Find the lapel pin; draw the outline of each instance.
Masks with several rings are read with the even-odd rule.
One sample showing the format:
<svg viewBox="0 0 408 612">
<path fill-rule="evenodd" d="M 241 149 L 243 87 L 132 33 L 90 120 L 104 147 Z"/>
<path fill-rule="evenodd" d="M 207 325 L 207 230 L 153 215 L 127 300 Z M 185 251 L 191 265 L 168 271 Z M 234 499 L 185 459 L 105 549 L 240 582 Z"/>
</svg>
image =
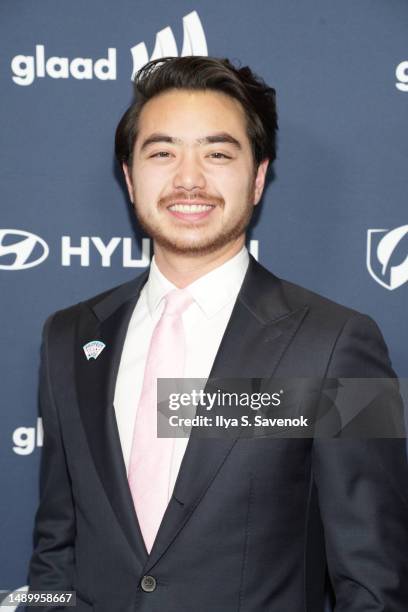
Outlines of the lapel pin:
<svg viewBox="0 0 408 612">
<path fill-rule="evenodd" d="M 102 341 L 98 340 L 94 340 L 85 344 L 83 347 L 87 360 L 89 360 L 92 358 L 96 360 L 96 359 L 100 354 L 105 347 L 106 346 Z"/>
</svg>

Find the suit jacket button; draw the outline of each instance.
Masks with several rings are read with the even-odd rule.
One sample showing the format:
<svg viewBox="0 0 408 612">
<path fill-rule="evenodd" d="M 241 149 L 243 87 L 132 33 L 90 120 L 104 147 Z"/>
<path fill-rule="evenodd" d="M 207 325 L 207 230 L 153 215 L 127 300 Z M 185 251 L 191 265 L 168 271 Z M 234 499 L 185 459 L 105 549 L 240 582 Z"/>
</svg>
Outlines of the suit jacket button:
<svg viewBox="0 0 408 612">
<path fill-rule="evenodd" d="M 153 576 L 149 575 L 144 575 L 141 581 L 141 587 L 143 591 L 148 592 L 153 592 L 156 588 L 157 585 L 156 580 Z"/>
</svg>

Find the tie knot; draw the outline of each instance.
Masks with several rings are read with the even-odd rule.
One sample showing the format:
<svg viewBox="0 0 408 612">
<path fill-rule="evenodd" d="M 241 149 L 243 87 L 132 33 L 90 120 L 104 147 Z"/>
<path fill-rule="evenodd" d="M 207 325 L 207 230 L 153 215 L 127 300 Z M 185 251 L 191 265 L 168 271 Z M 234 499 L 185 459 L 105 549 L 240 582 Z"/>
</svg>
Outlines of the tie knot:
<svg viewBox="0 0 408 612">
<path fill-rule="evenodd" d="M 163 314 L 173 316 L 180 316 L 187 308 L 193 301 L 192 296 L 184 289 L 180 289 L 176 288 L 165 295 L 165 306 Z"/>
</svg>

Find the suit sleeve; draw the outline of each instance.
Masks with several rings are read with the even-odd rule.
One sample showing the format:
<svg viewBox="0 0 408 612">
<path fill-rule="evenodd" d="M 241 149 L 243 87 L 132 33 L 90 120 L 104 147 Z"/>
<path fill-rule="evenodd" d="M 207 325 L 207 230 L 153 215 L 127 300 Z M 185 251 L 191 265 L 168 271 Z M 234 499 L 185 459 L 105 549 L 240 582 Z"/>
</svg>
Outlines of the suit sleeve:
<svg viewBox="0 0 408 612">
<path fill-rule="evenodd" d="M 40 414 L 42 418 L 44 434 L 40 468 L 40 498 L 34 524 L 34 550 L 30 561 L 28 582 L 30 590 L 72 590 L 72 577 L 74 562 L 75 517 L 70 478 L 67 466 L 57 410 L 53 397 L 49 368 L 49 335 L 53 314 L 44 323 L 41 352 L 39 393 L 40 405 Z"/>
<path fill-rule="evenodd" d="M 336 601 L 335 612 L 383 612 L 387 610 L 394 612 L 406 612 L 408 607 L 408 471 L 405 438 L 365 438 L 321 439 L 314 440 L 313 451 L 313 472 L 318 491 L 319 503 L 324 529 L 328 567 Z M 338 338 L 327 369 L 327 378 L 384 378 L 395 377 L 384 340 L 375 322 L 365 315 L 354 315 L 347 322 Z"/>
</svg>

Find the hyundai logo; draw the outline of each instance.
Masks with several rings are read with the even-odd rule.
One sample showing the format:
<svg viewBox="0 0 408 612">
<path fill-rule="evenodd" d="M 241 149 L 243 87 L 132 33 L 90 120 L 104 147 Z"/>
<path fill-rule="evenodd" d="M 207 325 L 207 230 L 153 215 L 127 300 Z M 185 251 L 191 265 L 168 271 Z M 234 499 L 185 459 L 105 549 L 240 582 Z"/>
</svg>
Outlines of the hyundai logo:
<svg viewBox="0 0 408 612">
<path fill-rule="evenodd" d="M 43 239 L 36 235 L 22 230 L 12 229 L 0 229 L 0 269 L 9 270 L 20 270 L 33 267 L 42 263 L 47 257 L 49 253 L 49 248 L 47 244 Z"/>
</svg>

